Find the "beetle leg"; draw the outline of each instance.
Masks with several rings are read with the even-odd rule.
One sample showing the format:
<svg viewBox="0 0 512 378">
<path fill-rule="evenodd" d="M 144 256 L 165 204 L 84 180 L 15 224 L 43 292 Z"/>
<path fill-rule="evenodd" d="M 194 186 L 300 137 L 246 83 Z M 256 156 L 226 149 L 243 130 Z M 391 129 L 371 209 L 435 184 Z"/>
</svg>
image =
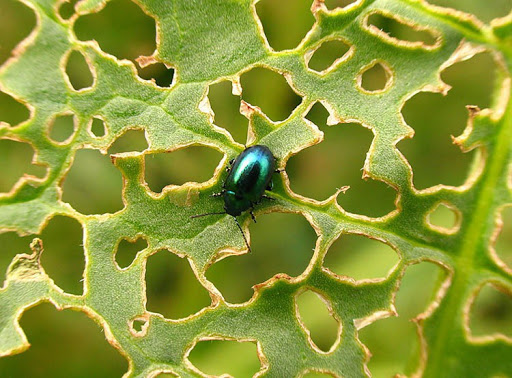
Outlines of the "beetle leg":
<svg viewBox="0 0 512 378">
<path fill-rule="evenodd" d="M 263 196 L 261 198 L 267 199 L 273 201 L 275 201 L 275 198 L 265 195 L 261 195 Z"/>
<path fill-rule="evenodd" d="M 273 183 L 272 180 L 270 180 L 268 185 L 267 186 L 266 190 L 267 190 L 271 191 L 273 187 Z"/>
<path fill-rule="evenodd" d="M 251 216 L 253 221 L 255 222 L 253 223 L 257 223 L 256 220 L 256 219 L 254 215 L 252 210 L 249 211 L 249 212 Z"/>
<path fill-rule="evenodd" d="M 286 171 L 283 169 L 277 169 L 273 172 L 276 173 L 280 173 Z"/>
<path fill-rule="evenodd" d="M 225 192 L 224 188 L 221 192 L 211 194 L 211 197 L 218 197 L 222 196 Z"/>
<path fill-rule="evenodd" d="M 231 169 L 235 160 L 236 159 L 231 159 L 228 163 L 228 165 L 226 166 L 226 170 L 228 173 Z"/>
</svg>

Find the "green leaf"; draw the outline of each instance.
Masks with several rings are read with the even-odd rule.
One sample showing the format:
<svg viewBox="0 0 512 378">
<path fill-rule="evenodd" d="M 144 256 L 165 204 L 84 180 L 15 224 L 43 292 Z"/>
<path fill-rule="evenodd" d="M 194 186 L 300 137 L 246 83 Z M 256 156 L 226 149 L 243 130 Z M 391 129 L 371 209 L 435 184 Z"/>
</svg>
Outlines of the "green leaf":
<svg viewBox="0 0 512 378">
<path fill-rule="evenodd" d="M 107 339 L 129 362 L 128 376 L 148 376 L 162 371 L 183 376 L 205 375 L 188 358 L 193 347 L 203 340 L 232 340 L 256 342 L 262 375 L 290 377 L 313 371 L 348 377 L 367 376 L 370 353 L 359 337 L 362 328 L 398 314 L 393 302 L 407 267 L 425 261 L 436 263 L 443 273 L 435 281 L 435 291 L 426 310 L 412 319 L 418 331 L 418 347 L 403 373 L 437 377 L 512 375 L 512 340 L 504 335 L 479 339 L 471 334 L 468 312 L 481 287 L 490 282 L 512 296 L 512 268 L 499 259 L 492 246 L 499 228 L 496 218 L 503 207 L 512 202 L 510 176 L 512 129 L 510 98 L 510 66 L 512 62 L 510 16 L 485 24 L 468 15 L 415 0 L 360 0 L 347 7 L 328 10 L 323 1 L 315 0 L 311 8 L 317 22 L 296 49 L 275 51 L 269 46 L 253 0 L 141 0 L 136 3 L 156 21 L 157 49 L 151 57 L 140 57 L 136 63 L 109 55 L 95 42 L 78 40 L 73 25 L 79 17 L 100 11 L 108 2 L 84 0 L 75 5 L 77 13 L 66 21 L 58 16 L 59 2 L 52 0 L 22 0 L 36 14 L 37 26 L 0 68 L 0 89 L 31 109 L 30 118 L 18 125 L 0 124 L 0 138 L 28 142 L 36 151 L 34 163 L 49 168 L 45 177 L 23 176 L 9 193 L 0 194 L 0 229 L 34 237 L 31 254 L 17 254 L 10 264 L 0 295 L 0 357 L 25 351 L 29 345 L 18 321 L 25 310 L 39 303 L 50 302 L 58 308 L 82 311 L 102 326 Z M 253 298 L 242 304 L 230 304 L 206 276 L 207 269 L 229 255 L 233 260 L 248 252 L 232 218 L 226 215 L 189 219 L 192 215 L 219 211 L 223 201 L 210 197 L 221 190 L 227 163 L 244 149 L 226 130 L 214 124 L 214 115 L 208 100 L 208 86 L 220 80 L 231 80 L 238 95 L 241 75 L 255 67 L 263 67 L 282 74 L 303 100 L 284 121 L 272 122 L 260 108 L 241 99 L 240 110 L 250 121 L 247 145 L 264 144 L 270 148 L 283 172 L 274 176 L 273 201 L 263 201 L 254 208 L 256 216 L 271 212 L 297 213 L 305 217 L 318 235 L 313 256 L 303 273 L 293 278 L 283 272 L 255 286 Z M 420 91 L 446 93 L 450 87 L 441 80 L 441 71 L 482 51 L 490 51 L 497 65 L 497 86 L 489 110 L 470 107 L 467 128 L 453 141 L 464 151 L 477 150 L 472 168 L 464 184 L 458 187 L 440 185 L 423 190 L 414 188 L 412 168 L 395 145 L 415 133 L 400 113 L 406 101 Z M 349 213 L 335 202 L 345 186 L 323 202 L 293 193 L 286 169 L 288 159 L 307 147 L 323 142 L 323 132 L 305 116 L 317 101 L 330 110 L 329 124 L 356 122 L 372 130 L 374 137 L 363 167 L 363 177 L 383 182 L 397 190 L 396 209 L 380 219 Z M 143 129 L 149 148 L 110 155 L 123 178 L 123 209 L 114 213 L 85 215 L 62 200 L 62 186 L 78 149 L 90 148 L 104 152 L 128 130 Z M 174 320 L 146 310 L 146 262 L 154 253 L 165 249 L 187 259 L 197 280 L 210 294 L 212 304 L 190 317 Z M 38 237 L 54 215 L 67 215 L 82 224 L 85 266 L 82 296 L 65 293 L 50 277 L 39 260 L 44 248 Z M 401 258 L 385 278 L 358 281 L 332 272 L 322 264 L 331 245 L 343 234 L 363 235 L 391 246 Z M 145 181 L 145 160 L 151 153 L 170 152 L 193 145 L 209 146 L 225 155 L 207 182 L 166 186 L 161 194 L 153 193 Z M 323 353 L 315 346 L 296 309 L 296 296 L 309 289 L 319 294 L 342 330 L 332 350 Z M 309 60 L 323 42 L 337 39 L 350 46 L 346 56 L 321 73 L 308 68 Z M 83 53 L 95 81 L 91 87 L 75 91 L 64 69 L 70 51 Z M 137 64 L 142 66 L 160 61 L 175 70 L 174 83 L 166 89 L 138 77 Z M 121 240 L 146 239 L 147 245 L 127 268 L 119 269 L 114 256 Z M 76 121 L 71 140 L 58 143 L 47 134 L 56 115 L 73 114 Z M 456 211 L 461 222 L 448 231 L 428 225 L 428 216 L 440 203 Z M 407 41 L 372 24 L 372 15 L 398 24 L 401 29 L 427 34 L 426 41 Z M 366 90 L 361 75 L 378 63 L 388 77 L 382 89 Z M 98 138 L 88 130 L 94 116 L 105 122 L 107 134 Z M 247 236 L 250 217 L 247 213 L 239 217 Z M 85 181 L 109 180 L 92 174 Z M 136 331 L 133 321 L 145 323 Z"/>
</svg>

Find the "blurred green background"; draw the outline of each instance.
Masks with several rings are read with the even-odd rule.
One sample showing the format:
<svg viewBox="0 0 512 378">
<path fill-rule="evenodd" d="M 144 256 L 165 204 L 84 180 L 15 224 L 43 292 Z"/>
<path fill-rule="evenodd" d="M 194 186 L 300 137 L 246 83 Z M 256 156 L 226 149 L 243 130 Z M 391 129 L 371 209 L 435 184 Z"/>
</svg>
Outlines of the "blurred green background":
<svg viewBox="0 0 512 378">
<path fill-rule="evenodd" d="M 441 76 L 453 88 L 446 97 L 431 93 L 416 94 L 403 108 L 404 118 L 416 133 L 414 138 L 400 142 L 397 146 L 413 167 L 415 187 L 425 188 L 438 184 L 462 185 L 467 176 L 475 153 L 464 154 L 451 143 L 450 135 L 460 135 L 467 120 L 466 103 L 489 108 L 495 83 L 495 65 L 491 56 L 485 53 L 446 69 Z M 0 359 L 0 377 L 110 377 L 121 376 L 127 369 L 127 361 L 107 343 L 100 328 L 84 314 L 68 310 L 59 312 L 51 304 L 42 304 L 27 311 L 20 320 L 32 346 L 26 353 Z M 293 156 L 286 166 L 292 190 L 305 196 L 321 200 L 333 194 L 337 188 L 348 185 L 352 187 L 337 200 L 348 211 L 373 217 L 383 216 L 394 209 L 395 191 L 382 182 L 361 179 L 361 170 L 374 134 L 357 123 L 326 126 L 327 112 L 321 104 L 315 104 L 307 116 L 325 133 L 325 141 Z M 227 258 L 213 265 L 205 274 L 232 304 L 250 300 L 253 293 L 252 286 L 282 272 L 296 277 L 305 269 L 312 255 L 317 235 L 300 214 L 274 214 L 258 216 L 258 223 L 250 225 L 252 254 Z M 409 320 L 425 310 L 443 278 L 442 269 L 431 263 L 422 263 L 407 269 L 396 303 L 399 316 L 374 323 L 360 331 L 360 339 L 373 352 L 369 367 L 375 377 L 388 377 L 406 370 L 409 355 L 417 348 L 416 330 Z M 155 23 L 131 0 L 112 0 L 100 13 L 79 18 L 73 27 L 80 40 L 96 39 L 103 50 L 119 58 L 132 60 L 142 80 L 153 80 L 163 88 L 171 85 L 174 71 L 158 64 L 142 69 L 134 62 L 138 56 L 151 54 L 155 48 Z M 174 319 L 185 317 L 211 304 L 207 291 L 196 282 L 188 262 L 166 251 L 160 251 L 149 258 L 146 278 L 149 310 Z M 63 199 L 85 214 L 112 212 L 122 209 L 120 172 L 111 165 L 109 156 L 94 150 L 80 150 L 63 186 Z M 41 234 L 46 249 L 41 258 L 44 267 L 57 284 L 67 292 L 81 294 L 83 266 L 82 228 L 79 222 L 68 217 L 58 216 L 51 220 Z M 343 235 L 328 251 L 324 264 L 333 271 L 359 279 L 384 277 L 398 260 L 398 254 L 385 244 L 355 235 Z M 160 192 L 165 185 L 208 181 L 221 158 L 218 152 L 205 147 L 192 147 L 168 154 L 151 154 L 146 157 L 146 181 L 153 191 Z M 311 0 L 263 0 L 255 6 L 270 44 L 275 50 L 294 48 L 315 22 L 310 10 Z M 284 120 L 301 100 L 278 73 L 262 68 L 255 68 L 241 76 L 244 100 L 260 107 L 274 121 Z M 207 374 L 229 373 L 237 377 L 249 377 L 259 370 L 255 344 L 223 341 L 201 342 L 192 352 L 191 361 Z M 474 303 L 469 325 L 476 336 L 500 332 L 512 336 L 512 300 L 492 287 L 485 287 Z M 0 0 L 0 65 L 8 59 L 13 49 L 35 26 L 35 14 L 16 0 Z M 25 143 L 0 139 L 0 192 L 8 192 L 25 172 L 43 178 L 45 168 L 31 164 L 33 148 Z M 337 338 L 338 326 L 316 294 L 309 290 L 297 298 L 300 317 L 309 329 L 318 348 L 327 352 Z M 224 81 L 210 86 L 209 97 L 218 126 L 226 128 L 239 143 L 246 143 L 248 121 L 239 113 L 240 97 L 231 95 L 231 82 Z M 430 0 L 436 4 L 473 12 L 486 22 L 508 13 L 512 5 L 509 0 L 476 1 Z M 0 235 L 0 284 L 4 279 L 7 266 L 15 254 L 28 252 L 33 235 L 21 237 L 9 231 Z M 83 57 L 74 51 L 66 67 L 70 82 L 77 90 L 91 85 L 92 76 Z M 29 118 L 29 111 L 7 94 L 0 92 L 0 120 L 14 126 Z M 322 47 L 310 60 L 310 68 L 321 72 L 349 49 L 342 43 L 333 43 Z M 504 227 L 496 243 L 497 254 L 512 267 L 512 207 L 503 211 Z M 147 146 L 143 130 L 133 130 L 121 136 L 107 152 L 143 151 Z M 115 258 L 120 267 L 128 267 L 137 253 L 148 245 L 140 238 L 135 242 L 121 241 Z M 73 134 L 72 116 L 56 119 L 49 136 L 56 141 L 64 141 Z M 381 67 L 376 67 L 363 76 L 363 87 L 369 90 L 381 89 L 387 80 Z M 455 218 L 451 210 L 441 207 L 430 215 L 430 223 L 447 228 L 454 226 Z M 378 26 L 400 38 L 423 38 L 386 19 L 374 20 Z M 100 139 L 108 130 L 100 119 L 95 119 L 91 127 L 91 133 Z M 73 14 L 73 2 L 64 4 L 58 11 L 65 20 Z M 350 4 L 350 0 L 325 0 L 329 9 Z"/>
</svg>

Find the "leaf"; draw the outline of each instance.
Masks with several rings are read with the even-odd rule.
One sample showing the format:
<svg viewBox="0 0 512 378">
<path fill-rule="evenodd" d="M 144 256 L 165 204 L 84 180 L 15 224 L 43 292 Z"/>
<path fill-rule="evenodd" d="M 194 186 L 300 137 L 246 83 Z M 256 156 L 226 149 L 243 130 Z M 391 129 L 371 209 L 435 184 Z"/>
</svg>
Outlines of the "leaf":
<svg viewBox="0 0 512 378">
<path fill-rule="evenodd" d="M 102 51 L 95 41 L 80 41 L 74 36 L 73 25 L 78 16 L 99 11 L 106 2 L 84 0 L 76 5 L 77 14 L 65 21 L 57 17 L 58 1 L 22 0 L 37 15 L 37 27 L 0 68 L 0 89 L 32 109 L 28 120 L 18 125 L 0 124 L 0 137 L 28 142 L 36 149 L 35 163 L 50 168 L 44 179 L 24 175 L 10 193 L 0 194 L 0 230 L 37 236 L 54 215 L 67 215 L 83 225 L 85 258 L 84 293 L 78 296 L 64 293 L 46 273 L 38 260 L 44 248 L 37 238 L 32 244 L 33 253 L 15 255 L 0 293 L 0 356 L 7 356 L 25 350 L 29 344 L 18 322 L 23 311 L 43 301 L 84 312 L 103 326 L 107 340 L 129 360 L 128 376 L 148 376 L 163 371 L 183 376 L 203 375 L 188 359 L 190 352 L 198 341 L 216 339 L 256 342 L 262 375 L 289 377 L 312 371 L 326 372 L 336 376 L 367 376 L 370 353 L 358 338 L 360 329 L 385 317 L 397 315 L 393 300 L 407 266 L 429 260 L 443 269 L 446 279 L 438 281 L 434 298 L 427 310 L 414 318 L 421 344 L 406 373 L 428 376 L 472 376 L 477 370 L 489 376 L 512 374 L 512 341 L 505 337 L 476 340 L 468 333 L 468 307 L 484 284 L 493 283 L 512 296 L 512 271 L 492 251 L 498 211 L 511 201 L 510 175 L 512 130 L 510 98 L 510 15 L 487 26 L 473 17 L 420 1 L 360 0 L 345 8 L 328 10 L 323 1 L 315 0 L 312 6 L 316 23 L 298 47 L 276 53 L 268 44 L 252 0 L 138 1 L 142 10 L 156 20 L 158 48 L 151 57 L 138 58 L 138 64 L 161 62 L 175 70 L 173 85 L 165 89 L 139 78 L 135 62 L 116 58 Z M 206 269 L 228 255 L 246 254 L 245 245 L 229 215 L 189 219 L 193 215 L 216 211 L 222 203 L 209 197 L 221 189 L 227 163 L 244 149 L 225 129 L 216 126 L 207 96 L 209 85 L 224 78 L 232 81 L 236 92 L 240 87 L 240 75 L 254 67 L 264 67 L 283 74 L 303 100 L 285 121 L 274 123 L 256 106 L 241 101 L 241 111 L 249 120 L 248 144 L 267 144 L 284 170 L 289 157 L 322 140 L 323 134 L 306 116 L 313 104 L 320 101 L 330 112 L 329 123 L 357 122 L 372 130 L 374 137 L 363 168 L 363 176 L 387 183 L 398 192 L 397 209 L 380 219 L 348 213 L 335 202 L 343 187 L 323 202 L 306 198 L 292 192 L 286 170 L 274 178 L 273 200 L 257 205 L 255 213 L 286 212 L 303 214 L 318 236 L 311 264 L 296 278 L 282 273 L 256 286 L 252 300 L 239 305 L 229 304 L 205 275 Z M 477 150 L 474 167 L 464 185 L 455 187 L 441 185 L 420 191 L 413 187 L 412 169 L 395 144 L 414 135 L 400 113 L 405 101 L 420 91 L 447 93 L 449 87 L 441 80 L 440 71 L 481 51 L 491 51 L 499 69 L 499 84 L 490 109 L 469 108 L 468 128 L 453 141 L 465 151 Z M 123 175 L 123 209 L 115 213 L 84 215 L 62 200 L 62 184 L 78 150 L 89 147 L 106 153 L 110 145 L 127 130 L 143 128 L 149 147 L 141 152 L 135 151 L 111 155 L 112 162 Z M 145 266 L 149 257 L 163 248 L 188 260 L 199 283 L 209 292 L 212 305 L 187 318 L 174 321 L 146 310 Z M 205 145 L 225 154 L 210 181 L 167 187 L 158 195 L 150 191 L 144 180 L 144 157 L 155 152 L 171 151 L 191 145 Z M 330 246 L 343 234 L 361 234 L 388 244 L 400 255 L 400 261 L 384 279 L 356 281 L 348 276 L 338 276 L 322 265 Z M 333 350 L 326 353 L 311 347 L 308 334 L 294 309 L 297 295 L 311 289 L 329 302 L 329 310 L 341 324 L 342 333 Z M 308 69 L 308 59 L 324 41 L 340 39 L 354 50 L 324 73 Z M 76 91 L 65 76 L 65 63 L 70 50 L 83 54 L 95 80 L 92 87 Z M 432 36 L 432 44 L 402 40 L 368 23 L 370 17 L 376 14 Z M 427 215 L 440 203 L 453 205 L 462 219 L 458 230 L 447 234 L 428 226 Z M 56 115 L 73 114 L 77 122 L 69 143 L 53 143 L 48 137 L 48 126 Z M 136 240 L 139 236 L 147 240 L 148 247 L 137 253 L 133 263 L 121 271 L 113 257 L 121 239 Z M 389 77 L 384 88 L 370 92 L 362 87 L 361 73 L 379 62 Z M 105 121 L 107 135 L 98 137 L 87 130 L 93 117 Z M 239 218 L 247 232 L 250 215 L 244 214 Z M 145 323 L 140 332 L 133 328 L 134 320 Z"/>
</svg>

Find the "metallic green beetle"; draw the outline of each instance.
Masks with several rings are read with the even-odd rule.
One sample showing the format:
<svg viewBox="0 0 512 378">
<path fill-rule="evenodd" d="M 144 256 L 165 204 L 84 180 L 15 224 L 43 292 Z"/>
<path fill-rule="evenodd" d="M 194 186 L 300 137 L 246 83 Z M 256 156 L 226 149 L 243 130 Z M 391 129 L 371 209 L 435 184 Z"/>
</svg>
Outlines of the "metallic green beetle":
<svg viewBox="0 0 512 378">
<path fill-rule="evenodd" d="M 272 190 L 272 176 L 276 171 L 276 160 L 268 147 L 261 145 L 255 145 L 247 148 L 233 161 L 233 159 L 230 163 L 229 173 L 224 183 L 222 192 L 214 194 L 215 197 L 222 196 L 224 200 L 224 208 L 225 212 L 217 213 L 210 213 L 191 216 L 194 218 L 208 215 L 227 214 L 233 216 L 247 246 L 250 252 L 250 247 L 238 221 L 236 217 L 240 215 L 245 211 L 249 210 L 252 218 L 256 222 L 255 218 L 252 212 L 254 205 L 258 204 L 262 198 L 273 199 L 264 194 L 266 190 Z"/>
</svg>

